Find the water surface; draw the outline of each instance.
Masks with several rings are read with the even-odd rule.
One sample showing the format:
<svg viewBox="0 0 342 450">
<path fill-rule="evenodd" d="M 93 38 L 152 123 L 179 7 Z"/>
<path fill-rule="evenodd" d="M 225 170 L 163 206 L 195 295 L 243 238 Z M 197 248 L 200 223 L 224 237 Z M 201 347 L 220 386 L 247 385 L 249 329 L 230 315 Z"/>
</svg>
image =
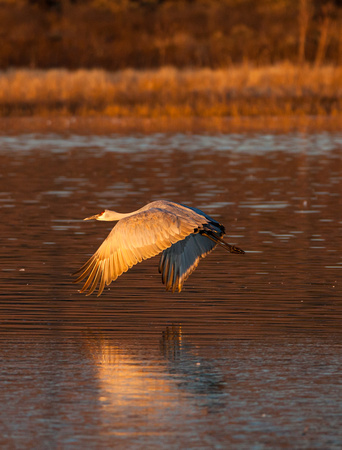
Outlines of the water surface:
<svg viewBox="0 0 342 450">
<path fill-rule="evenodd" d="M 272 134 L 259 132 L 235 134 L 152 134 L 114 135 L 30 134 L 0 136 L 1 282 L 0 324 L 1 443 L 4 448 L 121 448 L 275 448 L 340 448 L 342 444 L 341 319 L 342 133 L 302 133 Z M 110 223 L 82 222 L 83 218 L 108 208 L 128 213 L 155 199 L 167 199 L 198 207 L 225 224 L 230 242 L 246 250 L 246 255 L 231 255 L 218 248 L 199 264 L 179 295 L 165 292 L 157 269 L 158 257 L 137 265 L 105 290 L 100 298 L 83 296 L 70 276 L 94 252 L 111 229 Z"/>
</svg>

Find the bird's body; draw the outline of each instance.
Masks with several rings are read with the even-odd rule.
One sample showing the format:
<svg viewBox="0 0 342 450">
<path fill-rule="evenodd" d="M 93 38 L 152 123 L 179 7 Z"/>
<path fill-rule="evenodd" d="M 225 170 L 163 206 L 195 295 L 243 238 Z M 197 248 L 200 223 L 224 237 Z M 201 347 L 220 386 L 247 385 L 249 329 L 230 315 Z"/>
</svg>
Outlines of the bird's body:
<svg viewBox="0 0 342 450">
<path fill-rule="evenodd" d="M 162 275 L 162 280 L 168 290 L 181 291 L 184 282 L 197 266 L 200 259 L 204 257 L 209 253 L 219 244 L 232 253 L 244 253 L 244 251 L 225 242 L 222 237 L 225 233 L 224 226 L 198 209 L 168 201 L 160 200 L 148 204 L 138 210 L 131 213 L 123 214 L 108 210 L 83 220 L 94 219 L 108 221 L 119 221 L 94 255 L 74 274 L 79 276 L 74 282 L 78 282 L 88 278 L 80 292 L 84 292 L 89 289 L 88 296 L 92 293 L 99 283 L 98 296 L 102 293 L 103 289 L 123 273 L 137 263 L 163 252 L 159 264 L 159 271 Z"/>
</svg>

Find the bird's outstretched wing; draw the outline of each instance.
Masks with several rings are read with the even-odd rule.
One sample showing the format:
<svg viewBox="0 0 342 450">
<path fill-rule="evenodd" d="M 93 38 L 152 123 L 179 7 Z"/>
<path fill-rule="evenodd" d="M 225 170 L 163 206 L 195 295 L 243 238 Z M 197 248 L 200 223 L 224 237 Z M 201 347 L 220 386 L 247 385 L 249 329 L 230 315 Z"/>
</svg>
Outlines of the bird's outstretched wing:
<svg viewBox="0 0 342 450">
<path fill-rule="evenodd" d="M 162 280 L 168 290 L 176 291 L 180 292 L 184 283 L 186 280 L 196 268 L 201 258 L 203 258 L 208 254 L 216 247 L 217 243 L 200 234 L 191 234 L 183 240 L 176 243 L 164 251 L 161 257 L 159 265 L 159 271 L 162 275 Z"/>
<path fill-rule="evenodd" d="M 92 294 L 99 283 L 98 296 L 102 293 L 103 289 L 123 273 L 137 263 L 156 255 L 180 241 L 199 229 L 208 222 L 207 218 L 196 215 L 184 219 L 171 212 L 157 208 L 153 208 L 120 220 L 96 252 L 74 275 L 79 275 L 75 282 L 79 282 L 88 278 L 80 292 L 88 290 L 88 295 Z"/>
</svg>

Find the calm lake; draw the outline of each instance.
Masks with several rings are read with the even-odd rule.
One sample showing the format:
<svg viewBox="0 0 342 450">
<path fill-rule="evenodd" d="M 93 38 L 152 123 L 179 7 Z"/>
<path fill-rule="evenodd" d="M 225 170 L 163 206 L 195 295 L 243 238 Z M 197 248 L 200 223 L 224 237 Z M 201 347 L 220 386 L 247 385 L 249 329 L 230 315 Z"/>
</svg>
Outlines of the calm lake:
<svg viewBox="0 0 342 450">
<path fill-rule="evenodd" d="M 55 133 L 0 134 L 0 263 L 0 448 L 74 449 L 130 448 L 135 449 L 316 448 L 329 449 L 342 447 L 342 282 L 342 132 L 300 132 L 174 133 L 88 134 L 85 129 L 81 134 Z M 109 286 L 99 298 L 78 293 L 82 285 L 73 283 L 72 275 L 96 250 L 112 227 L 113 223 L 81 220 L 106 208 L 128 213 L 156 199 L 166 199 L 198 207 L 227 226 L 227 241 L 246 250 L 246 255 L 229 254 L 219 248 L 202 260 L 179 294 L 166 292 L 158 272 L 159 256 L 137 265 Z"/>
</svg>

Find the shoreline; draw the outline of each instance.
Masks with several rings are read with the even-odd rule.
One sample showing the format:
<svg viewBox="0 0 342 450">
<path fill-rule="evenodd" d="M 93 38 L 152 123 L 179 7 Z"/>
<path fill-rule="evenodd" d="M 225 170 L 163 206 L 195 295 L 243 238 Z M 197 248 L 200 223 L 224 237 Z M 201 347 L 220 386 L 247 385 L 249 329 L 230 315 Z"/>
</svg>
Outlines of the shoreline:
<svg viewBox="0 0 342 450">
<path fill-rule="evenodd" d="M 10 117 L 6 118 L 0 117 L 0 136 L 10 135 L 46 133 L 89 135 L 128 134 L 178 133 L 203 134 L 219 133 L 223 134 L 240 133 L 254 133 L 268 131 L 274 133 L 283 133 L 293 132 L 310 133 L 319 131 L 324 132 L 342 132 L 342 116 L 331 117 L 321 116 L 260 117 L 216 118 L 161 118 L 157 119 L 129 118 L 119 119 L 105 116 L 83 117 L 52 117 Z"/>
</svg>

